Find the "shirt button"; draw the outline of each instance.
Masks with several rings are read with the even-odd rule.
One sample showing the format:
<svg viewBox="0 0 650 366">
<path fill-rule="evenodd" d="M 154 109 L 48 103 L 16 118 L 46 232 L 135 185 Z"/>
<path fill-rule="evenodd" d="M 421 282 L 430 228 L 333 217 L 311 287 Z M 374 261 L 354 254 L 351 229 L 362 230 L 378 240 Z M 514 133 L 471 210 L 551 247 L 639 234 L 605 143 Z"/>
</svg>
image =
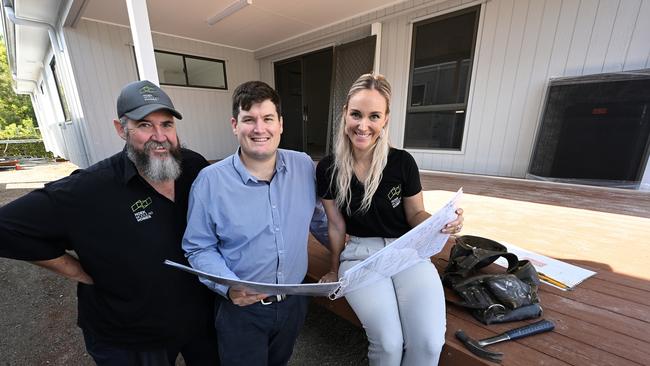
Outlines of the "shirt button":
<svg viewBox="0 0 650 366">
<path fill-rule="evenodd" d="M 272 205 L 272 208 L 275 209 L 276 207 L 276 205 Z"/>
<path fill-rule="evenodd" d="M 279 227 L 275 227 L 275 231 L 279 231 L 281 229 Z"/>
</svg>

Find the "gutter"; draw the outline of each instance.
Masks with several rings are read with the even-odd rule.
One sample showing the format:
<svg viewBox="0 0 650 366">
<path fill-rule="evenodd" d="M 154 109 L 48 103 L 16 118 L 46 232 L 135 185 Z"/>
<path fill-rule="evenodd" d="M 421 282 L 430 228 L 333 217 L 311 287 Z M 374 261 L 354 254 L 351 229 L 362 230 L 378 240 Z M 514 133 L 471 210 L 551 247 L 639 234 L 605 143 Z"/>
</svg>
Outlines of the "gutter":
<svg viewBox="0 0 650 366">
<path fill-rule="evenodd" d="M 12 7 L 5 4 L 4 9 L 7 16 L 15 25 L 22 25 L 35 27 L 49 30 L 47 31 L 53 48 L 57 50 L 61 53 L 63 52 L 63 49 L 56 34 L 56 31 L 53 25 L 49 23 L 40 21 L 17 17 Z"/>
</svg>

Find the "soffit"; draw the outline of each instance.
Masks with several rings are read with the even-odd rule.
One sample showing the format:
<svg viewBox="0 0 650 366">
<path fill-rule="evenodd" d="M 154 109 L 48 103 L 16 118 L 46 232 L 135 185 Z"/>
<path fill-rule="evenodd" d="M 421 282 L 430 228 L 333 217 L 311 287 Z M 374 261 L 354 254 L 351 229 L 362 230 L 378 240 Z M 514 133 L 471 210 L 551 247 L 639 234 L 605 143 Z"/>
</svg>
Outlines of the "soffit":
<svg viewBox="0 0 650 366">
<path fill-rule="evenodd" d="M 231 15 L 211 27 L 206 20 L 229 6 L 235 0 L 187 0 L 183 1 L 173 0 L 148 0 L 149 19 L 152 31 L 180 36 L 250 50 L 256 50 L 308 32 L 400 2 L 395 0 L 330 0 L 326 1 L 316 0 L 253 0 L 252 4 Z M 129 26 L 128 14 L 125 1 L 90 0 L 83 13 L 84 18 Z"/>
<path fill-rule="evenodd" d="M 16 75 L 18 79 L 35 80 L 39 78 L 42 69 L 49 60 L 44 60 L 50 48 L 50 41 L 47 29 L 26 25 L 15 25 L 15 55 Z M 20 1 L 14 1 L 14 12 L 16 17 L 53 24 L 57 22 L 61 0 L 50 0 L 46 1 L 34 0 L 22 0 Z M 33 86 L 28 83 L 18 82 L 18 89 L 31 90 Z M 8 20 L 7 20 L 9 27 L 14 25 Z"/>
</svg>

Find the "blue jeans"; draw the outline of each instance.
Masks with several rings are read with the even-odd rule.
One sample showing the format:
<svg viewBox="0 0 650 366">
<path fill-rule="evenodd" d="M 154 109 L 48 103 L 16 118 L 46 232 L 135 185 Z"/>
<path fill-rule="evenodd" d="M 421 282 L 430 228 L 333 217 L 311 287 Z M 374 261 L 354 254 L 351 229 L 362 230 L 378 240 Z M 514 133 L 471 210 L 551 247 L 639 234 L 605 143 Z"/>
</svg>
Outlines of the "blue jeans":
<svg viewBox="0 0 650 366">
<path fill-rule="evenodd" d="M 371 366 L 414 366 L 437 365 L 440 353 L 445 342 L 446 316 L 444 292 L 438 272 L 429 259 L 424 259 L 415 265 L 400 272 L 389 278 L 385 278 L 360 289 L 347 293 L 345 297 L 363 325 L 369 341 L 368 359 Z M 352 236 L 340 256 L 341 261 L 339 272 L 340 277 L 348 269 L 381 249 L 394 240 L 382 238 L 361 238 Z"/>
<path fill-rule="evenodd" d="M 216 309 L 215 322 L 219 347 L 220 360 L 223 365 L 262 366 L 279 366 L 287 364 L 291 356 L 295 342 L 306 316 L 309 298 L 302 296 L 288 296 L 286 300 L 265 305 L 259 302 L 243 307 L 238 306 L 227 300 L 218 302 Z"/>
<path fill-rule="evenodd" d="M 187 366 L 214 366 L 219 365 L 219 358 L 217 350 L 217 341 L 213 333 L 207 336 L 196 339 L 182 346 L 175 348 L 165 348 L 143 351 L 133 350 L 99 341 L 90 331 L 82 329 L 87 352 L 92 357 L 98 366 L 174 366 L 178 354 L 181 353 Z"/>
</svg>

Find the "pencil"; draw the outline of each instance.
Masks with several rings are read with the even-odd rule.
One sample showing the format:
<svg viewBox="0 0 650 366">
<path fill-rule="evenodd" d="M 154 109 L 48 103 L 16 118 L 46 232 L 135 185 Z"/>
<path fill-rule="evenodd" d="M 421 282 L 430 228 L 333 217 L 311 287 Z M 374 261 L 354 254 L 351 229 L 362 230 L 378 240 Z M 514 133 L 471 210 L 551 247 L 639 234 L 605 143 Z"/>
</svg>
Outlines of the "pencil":
<svg viewBox="0 0 650 366">
<path fill-rule="evenodd" d="M 538 275 L 540 279 L 541 280 L 548 283 L 549 284 L 556 286 L 562 289 L 569 290 L 570 288 L 569 286 L 544 274 L 538 271 Z"/>
</svg>

